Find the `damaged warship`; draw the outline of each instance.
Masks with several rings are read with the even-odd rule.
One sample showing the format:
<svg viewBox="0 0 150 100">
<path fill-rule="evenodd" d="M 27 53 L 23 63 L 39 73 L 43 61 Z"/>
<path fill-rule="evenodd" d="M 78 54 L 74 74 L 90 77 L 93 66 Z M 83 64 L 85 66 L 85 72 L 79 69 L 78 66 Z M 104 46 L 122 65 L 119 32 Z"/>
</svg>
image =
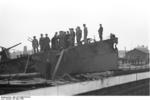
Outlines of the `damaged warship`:
<svg viewBox="0 0 150 100">
<path fill-rule="evenodd" d="M 95 72 L 111 70 L 117 69 L 118 61 L 118 53 L 116 45 L 118 42 L 118 38 L 116 37 L 105 40 L 91 43 L 90 43 L 78 46 L 70 47 L 66 49 L 61 50 L 50 50 L 46 52 L 40 52 L 35 54 L 22 56 L 18 58 L 12 59 L 7 58 L 9 57 L 4 57 L 7 55 L 1 55 L 0 70 L 0 74 L 8 74 L 23 73 L 38 72 L 42 74 L 46 78 L 53 78 L 61 76 L 67 73 L 68 74 L 75 74 L 91 72 Z M 12 48 L 21 44 L 21 43 L 18 44 L 13 46 L 9 48 L 5 48 L 5 50 L 1 50 L 1 54 L 8 54 L 6 53 L 2 53 L 3 52 L 8 52 L 8 50 Z M 49 75 L 45 75 L 48 74 L 49 72 Z"/>
<path fill-rule="evenodd" d="M 66 75 L 70 75 L 70 76 L 89 73 L 93 73 L 110 71 L 119 69 L 118 68 L 118 50 L 116 46 L 118 43 L 118 38 L 116 37 L 109 37 L 111 38 L 106 40 L 100 41 L 96 41 L 89 43 L 77 46 L 66 48 L 68 49 L 58 50 L 52 50 L 52 49 L 46 52 L 41 52 L 34 54 L 30 55 L 26 55 L 13 59 L 4 59 L 5 56 L 1 54 L 4 54 L 14 47 L 20 45 L 20 43 L 9 48 L 6 48 L 1 51 L 0 74 L 0 80 L 1 82 L 0 87 L 7 86 L 7 87 L 11 87 L 10 90 L 13 87 L 24 87 L 29 88 L 29 86 L 35 86 L 40 84 L 41 86 L 46 81 L 38 82 L 39 80 L 36 80 L 36 78 L 41 77 L 40 80 L 43 79 L 46 80 L 54 81 L 63 77 Z M 16 80 L 11 83 L 10 79 L 11 80 Z M 22 81 L 22 79 L 25 80 L 26 78 L 26 81 Z M 6 81 L 7 79 L 7 82 L 3 82 Z M 3 94 L 4 92 L 0 93 Z"/>
</svg>

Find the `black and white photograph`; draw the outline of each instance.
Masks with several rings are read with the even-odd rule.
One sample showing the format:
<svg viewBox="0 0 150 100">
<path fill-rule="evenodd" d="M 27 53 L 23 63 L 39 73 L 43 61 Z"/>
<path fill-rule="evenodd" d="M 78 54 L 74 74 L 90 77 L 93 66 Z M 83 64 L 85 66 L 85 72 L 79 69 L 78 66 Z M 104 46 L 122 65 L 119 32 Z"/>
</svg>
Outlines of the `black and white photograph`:
<svg viewBox="0 0 150 100">
<path fill-rule="evenodd" d="M 125 96 L 150 96 L 150 61 L 149 56 L 150 48 L 150 40 L 149 36 L 150 27 L 149 0 L 0 0 L 0 100 L 19 100 L 32 99 L 32 96 L 47 96 L 51 99 L 49 96 L 61 96 L 88 97 L 95 96 L 93 97 Z"/>
</svg>

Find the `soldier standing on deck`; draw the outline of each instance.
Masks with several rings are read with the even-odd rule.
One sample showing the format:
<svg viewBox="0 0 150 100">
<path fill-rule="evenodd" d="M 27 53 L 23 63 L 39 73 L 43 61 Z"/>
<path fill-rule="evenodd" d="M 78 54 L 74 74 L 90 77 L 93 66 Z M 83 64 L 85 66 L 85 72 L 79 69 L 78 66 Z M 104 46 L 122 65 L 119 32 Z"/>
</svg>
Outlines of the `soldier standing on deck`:
<svg viewBox="0 0 150 100">
<path fill-rule="evenodd" d="M 100 26 L 100 27 L 98 31 L 100 40 L 101 42 L 103 39 L 103 35 L 102 37 L 103 33 L 103 28 L 101 23 Z"/>
<path fill-rule="evenodd" d="M 34 53 L 38 53 L 39 52 L 38 47 L 39 46 L 38 41 L 36 38 L 36 36 L 34 36 L 32 42 L 33 51 Z"/>
<path fill-rule="evenodd" d="M 63 43 L 64 45 L 63 36 L 63 31 L 59 31 L 59 48 L 60 50 L 63 49 Z"/>
<path fill-rule="evenodd" d="M 70 28 L 70 46 L 74 46 L 75 38 L 75 33 L 73 28 Z"/>
<path fill-rule="evenodd" d="M 70 36 L 69 30 L 68 32 L 67 30 L 66 37 L 66 48 L 68 48 L 70 44 L 69 40 Z"/>
<path fill-rule="evenodd" d="M 55 34 L 51 41 L 52 45 L 52 49 L 56 50 L 57 48 L 57 34 L 59 33 L 55 32 Z"/>
<path fill-rule="evenodd" d="M 44 51 L 46 51 L 50 50 L 50 43 L 49 45 L 50 41 L 50 38 L 49 40 L 48 34 L 45 34 L 44 43 Z"/>
<path fill-rule="evenodd" d="M 44 38 L 42 33 L 41 36 L 39 40 L 40 50 L 42 53 L 44 50 Z"/>
<path fill-rule="evenodd" d="M 76 28 L 76 37 L 77 45 L 81 45 L 81 43 L 82 31 L 79 26 Z"/>
<path fill-rule="evenodd" d="M 60 44 L 60 49 L 65 49 L 67 47 L 66 43 L 67 45 L 66 38 L 66 33 L 67 32 L 63 31 L 58 32 L 60 33 L 59 38 L 60 42 L 59 40 Z"/>
<path fill-rule="evenodd" d="M 67 47 L 67 32 L 64 31 L 63 35 L 64 45 L 65 50 Z"/>
<path fill-rule="evenodd" d="M 84 30 L 84 42 L 86 45 L 87 41 L 88 29 L 87 30 L 86 24 L 83 24 Z"/>
<path fill-rule="evenodd" d="M 10 58 L 10 54 L 8 50 L 5 48 L 0 46 L 1 49 L 0 54 L 0 62 L 6 61 Z"/>
</svg>

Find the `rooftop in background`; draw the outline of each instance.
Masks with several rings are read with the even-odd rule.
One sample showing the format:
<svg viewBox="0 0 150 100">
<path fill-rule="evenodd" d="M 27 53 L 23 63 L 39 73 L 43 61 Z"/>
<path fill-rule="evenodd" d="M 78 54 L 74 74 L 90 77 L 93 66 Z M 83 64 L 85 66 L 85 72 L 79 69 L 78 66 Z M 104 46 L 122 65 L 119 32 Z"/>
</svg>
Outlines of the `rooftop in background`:
<svg viewBox="0 0 150 100">
<path fill-rule="evenodd" d="M 139 46 L 134 49 L 136 49 L 141 51 L 145 53 L 149 53 L 148 47 L 146 47 L 143 45 L 141 46 Z"/>
</svg>

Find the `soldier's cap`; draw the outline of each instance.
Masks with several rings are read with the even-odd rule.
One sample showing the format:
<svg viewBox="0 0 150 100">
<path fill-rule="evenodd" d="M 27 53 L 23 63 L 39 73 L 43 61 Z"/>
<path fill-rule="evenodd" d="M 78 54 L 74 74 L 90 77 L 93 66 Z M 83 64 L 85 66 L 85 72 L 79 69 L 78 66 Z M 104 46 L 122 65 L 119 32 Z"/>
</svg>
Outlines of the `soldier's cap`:
<svg viewBox="0 0 150 100">
<path fill-rule="evenodd" d="M 80 26 L 77 26 L 77 28 L 80 28 Z"/>
<path fill-rule="evenodd" d="M 65 31 L 59 31 L 59 33 L 63 33 Z"/>
<path fill-rule="evenodd" d="M 73 28 L 69 28 L 69 30 L 75 30 Z"/>
<path fill-rule="evenodd" d="M 83 24 L 83 26 L 86 26 L 86 24 Z"/>
<path fill-rule="evenodd" d="M 49 35 L 47 33 L 44 35 Z"/>
<path fill-rule="evenodd" d="M 33 38 L 36 38 L 36 36 L 33 36 Z"/>
</svg>

